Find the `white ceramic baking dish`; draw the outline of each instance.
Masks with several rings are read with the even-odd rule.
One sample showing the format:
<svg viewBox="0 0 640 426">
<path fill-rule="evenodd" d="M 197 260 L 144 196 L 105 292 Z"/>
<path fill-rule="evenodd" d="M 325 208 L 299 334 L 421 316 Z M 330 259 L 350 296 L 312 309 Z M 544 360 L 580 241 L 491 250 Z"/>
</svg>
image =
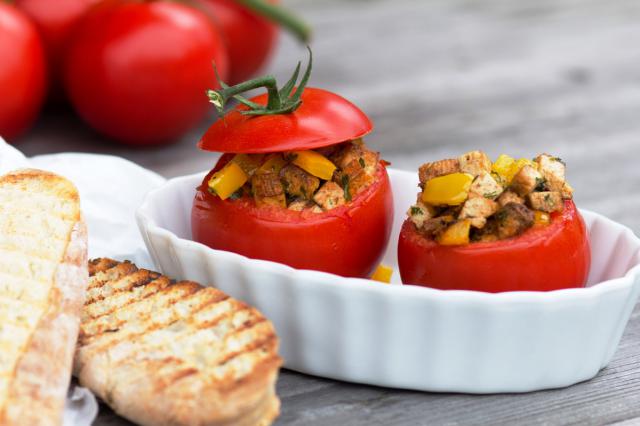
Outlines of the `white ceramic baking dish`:
<svg viewBox="0 0 640 426">
<path fill-rule="evenodd" d="M 346 278 L 326 273 L 294 269 L 278 263 L 250 259 L 237 254 L 212 249 L 190 240 L 190 210 L 195 191 L 204 173 L 174 179 L 149 194 L 137 213 L 138 223 L 154 262 L 163 273 L 179 278 L 208 283 L 259 308 L 275 325 L 281 340 L 281 352 L 287 368 L 310 374 L 353 382 L 416 390 L 479 393 L 520 392 L 567 386 L 591 378 L 611 360 L 636 301 L 640 287 L 640 241 L 629 229 L 595 213 L 582 211 L 590 233 L 593 260 L 587 288 L 544 292 L 515 292 L 498 294 L 464 291 L 442 291 L 407 285 L 386 285 L 363 279 Z M 415 198 L 417 179 L 414 173 L 390 170 L 395 206 L 395 223 L 384 262 L 396 268 L 394 279 L 397 283 L 396 241 L 405 211 Z"/>
</svg>

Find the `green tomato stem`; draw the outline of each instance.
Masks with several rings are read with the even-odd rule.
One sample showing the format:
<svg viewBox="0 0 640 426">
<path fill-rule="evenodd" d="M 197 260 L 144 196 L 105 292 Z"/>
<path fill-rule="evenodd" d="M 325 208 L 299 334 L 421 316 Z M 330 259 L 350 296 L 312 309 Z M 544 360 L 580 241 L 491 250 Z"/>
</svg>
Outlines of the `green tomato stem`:
<svg viewBox="0 0 640 426">
<path fill-rule="evenodd" d="M 281 26 L 296 36 L 301 41 L 306 44 L 309 42 L 311 35 L 311 30 L 307 23 L 289 10 L 281 6 L 275 5 L 265 0 L 236 0 L 241 4 Z"/>
</svg>

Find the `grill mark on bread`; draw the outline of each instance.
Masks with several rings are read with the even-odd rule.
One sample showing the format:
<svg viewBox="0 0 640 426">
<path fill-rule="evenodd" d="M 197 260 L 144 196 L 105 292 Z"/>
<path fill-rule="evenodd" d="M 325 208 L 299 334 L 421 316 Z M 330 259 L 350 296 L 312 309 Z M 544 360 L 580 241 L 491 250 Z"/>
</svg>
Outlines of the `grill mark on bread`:
<svg viewBox="0 0 640 426">
<path fill-rule="evenodd" d="M 216 288 L 205 288 L 193 282 L 175 282 L 164 276 L 138 268 L 130 263 L 121 263 L 108 259 L 96 259 L 90 263 L 90 298 L 85 307 L 74 369 L 83 385 L 87 386 L 111 405 L 114 410 L 136 422 L 147 425 L 155 424 L 233 424 L 238 419 L 253 419 L 261 425 L 269 425 L 277 414 L 279 404 L 274 392 L 275 377 L 282 360 L 277 355 L 278 340 L 272 325 L 255 309 L 228 296 Z M 246 407 L 245 392 L 256 394 L 255 404 Z M 237 407 L 238 412 L 225 407 Z"/>
</svg>

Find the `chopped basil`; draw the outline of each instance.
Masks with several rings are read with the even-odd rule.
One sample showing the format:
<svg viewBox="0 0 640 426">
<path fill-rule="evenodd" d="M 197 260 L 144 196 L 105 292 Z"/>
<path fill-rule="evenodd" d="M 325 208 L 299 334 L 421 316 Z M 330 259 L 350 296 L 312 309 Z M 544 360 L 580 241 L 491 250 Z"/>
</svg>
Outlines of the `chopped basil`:
<svg viewBox="0 0 640 426">
<path fill-rule="evenodd" d="M 498 195 L 497 191 L 492 191 L 494 192 L 485 193 L 483 194 L 484 198 L 491 199 L 493 199 L 497 197 Z"/>
<path fill-rule="evenodd" d="M 351 201 L 351 195 L 349 189 L 349 176 L 345 174 L 345 175 L 342 176 L 342 185 L 344 193 L 345 200 L 347 201 Z"/>
<path fill-rule="evenodd" d="M 420 208 L 416 206 L 412 206 L 410 211 L 412 216 L 416 215 L 420 215 L 424 214 L 423 210 Z"/>
<path fill-rule="evenodd" d="M 365 167 L 365 162 L 363 158 L 361 156 L 358 160 L 360 165 L 364 170 Z"/>
</svg>

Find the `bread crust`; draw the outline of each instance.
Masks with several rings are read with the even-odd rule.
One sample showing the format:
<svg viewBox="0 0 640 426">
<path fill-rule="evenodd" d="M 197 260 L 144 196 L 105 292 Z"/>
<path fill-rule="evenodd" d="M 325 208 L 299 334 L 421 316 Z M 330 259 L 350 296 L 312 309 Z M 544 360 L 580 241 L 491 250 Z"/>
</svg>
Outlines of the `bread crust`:
<svg viewBox="0 0 640 426">
<path fill-rule="evenodd" d="M 87 229 L 81 217 L 78 204 L 72 217 L 73 224 L 60 262 L 56 267 L 53 275 L 46 308 L 33 331 L 26 347 L 18 359 L 3 407 L 0 407 L 0 424 L 8 426 L 52 426 L 61 424 L 65 400 L 70 379 L 73 354 L 79 328 L 81 310 L 83 305 L 88 276 L 87 259 Z M 0 183 L 18 188 L 27 192 L 47 192 L 59 198 L 76 203 L 80 203 L 77 191 L 69 181 L 55 174 L 26 168 L 1 177 Z"/>
</svg>

